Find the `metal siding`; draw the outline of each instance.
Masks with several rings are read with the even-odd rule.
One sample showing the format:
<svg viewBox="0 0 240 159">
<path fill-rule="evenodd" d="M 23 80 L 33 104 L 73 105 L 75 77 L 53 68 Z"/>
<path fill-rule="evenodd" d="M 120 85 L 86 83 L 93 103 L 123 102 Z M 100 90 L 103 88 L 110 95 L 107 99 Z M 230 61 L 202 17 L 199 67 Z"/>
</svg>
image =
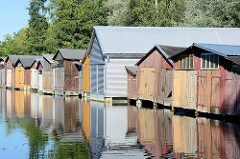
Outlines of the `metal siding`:
<svg viewBox="0 0 240 159">
<path fill-rule="evenodd" d="M 90 82 L 90 87 L 91 91 L 89 92 L 93 93 L 97 93 L 97 67 L 95 65 L 91 65 L 93 66 L 90 66 L 90 71 L 91 69 L 90 74 L 91 77 Z"/>
<path fill-rule="evenodd" d="M 99 65 L 98 68 L 98 86 L 97 84 L 98 88 L 97 87 L 98 90 L 98 94 L 103 94 L 104 92 L 104 74 L 105 70 L 103 65 Z"/>
<path fill-rule="evenodd" d="M 24 72 L 24 86 L 26 90 L 29 90 L 30 89 L 31 81 L 31 69 L 25 69 Z"/>
<path fill-rule="evenodd" d="M 90 58 L 90 65 L 95 64 L 104 64 L 103 57 L 100 47 L 99 43 L 98 42 L 96 37 L 95 37 L 92 48 L 91 47 Z"/>
<path fill-rule="evenodd" d="M 105 96 L 108 97 L 127 97 L 127 74 L 125 66 L 132 66 L 140 59 L 133 59 L 123 58 L 111 59 L 110 57 L 109 62 L 107 59 L 106 62 L 106 66 L 105 64 L 106 69 L 106 73 L 105 77 L 106 81 L 106 85 Z"/>
</svg>

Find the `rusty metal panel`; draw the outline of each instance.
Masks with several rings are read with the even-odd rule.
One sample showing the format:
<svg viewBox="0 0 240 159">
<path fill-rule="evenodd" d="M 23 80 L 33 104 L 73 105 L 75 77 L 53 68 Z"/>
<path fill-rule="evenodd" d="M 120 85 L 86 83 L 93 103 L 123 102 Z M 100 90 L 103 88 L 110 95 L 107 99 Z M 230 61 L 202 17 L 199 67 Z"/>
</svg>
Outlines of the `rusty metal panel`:
<svg viewBox="0 0 240 159">
<path fill-rule="evenodd" d="M 64 82 L 64 90 L 66 91 L 75 92 L 73 93 L 78 94 L 79 86 L 79 76 L 78 74 L 79 72 L 76 66 L 73 61 L 64 61 L 64 74 L 65 72 L 64 77 L 65 81 Z"/>
<path fill-rule="evenodd" d="M 174 79 L 173 98 L 173 106 L 187 109 L 196 109 L 197 97 L 197 71 L 191 71 L 179 70 L 175 70 L 174 75 Z"/>
<path fill-rule="evenodd" d="M 83 67 L 83 80 L 84 92 L 90 92 L 90 62 L 89 57 L 87 57 L 84 62 Z"/>
<path fill-rule="evenodd" d="M 196 118 L 189 118 L 189 117 L 173 115 L 172 117 L 173 131 L 173 144 L 174 152 L 178 155 L 178 154 L 180 155 L 184 153 L 187 154 L 191 154 L 191 157 L 196 157 L 198 156 L 193 156 L 197 151 L 197 129 Z M 178 159 L 180 156 L 177 156 Z"/>
</svg>

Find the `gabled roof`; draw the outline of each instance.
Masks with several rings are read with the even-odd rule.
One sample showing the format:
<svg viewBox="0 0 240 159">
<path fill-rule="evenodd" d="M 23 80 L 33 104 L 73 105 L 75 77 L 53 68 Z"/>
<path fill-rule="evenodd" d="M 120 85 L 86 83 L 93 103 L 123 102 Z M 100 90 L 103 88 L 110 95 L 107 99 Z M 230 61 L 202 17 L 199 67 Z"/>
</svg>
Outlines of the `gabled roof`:
<svg viewBox="0 0 240 159">
<path fill-rule="evenodd" d="M 54 63 L 53 56 L 54 58 L 54 54 L 43 54 L 42 56 L 48 63 L 53 64 Z"/>
<path fill-rule="evenodd" d="M 8 55 L 8 56 L 5 61 L 7 61 L 9 58 L 11 61 L 13 66 L 15 66 L 16 63 L 19 58 L 32 58 L 37 59 L 41 58 L 41 56 L 29 55 Z"/>
<path fill-rule="evenodd" d="M 194 43 L 194 42 L 199 43 L 225 44 L 232 45 L 240 45 L 240 28 L 189 28 L 167 27 L 127 27 L 105 26 L 94 26 L 94 29 L 91 41 L 88 49 L 88 53 L 90 53 L 95 36 L 101 48 L 101 50 L 103 55 L 110 54 L 144 54 L 148 52 L 153 46 L 157 44 L 169 46 L 184 47 L 188 47 Z"/>
<path fill-rule="evenodd" d="M 55 55 L 54 55 L 53 59 L 54 61 L 58 53 L 60 53 L 63 59 L 72 60 L 82 60 L 82 58 L 83 58 L 86 51 L 87 50 L 75 49 L 59 49 Z"/>
<path fill-rule="evenodd" d="M 125 66 L 126 70 L 131 74 L 134 76 L 138 75 L 137 74 L 137 67 L 135 66 Z"/>
<path fill-rule="evenodd" d="M 19 62 L 20 62 L 24 68 L 30 68 L 32 65 L 36 60 L 33 58 L 19 58 L 15 64 L 16 67 Z"/>
<path fill-rule="evenodd" d="M 187 49 L 188 48 L 182 47 L 167 46 L 163 45 L 157 45 L 155 46 L 144 56 L 136 63 L 137 66 L 141 64 L 150 54 L 152 54 L 155 49 L 157 49 L 159 53 L 161 53 L 173 66 L 173 61 L 169 59 L 169 57 L 174 55 Z"/>
</svg>

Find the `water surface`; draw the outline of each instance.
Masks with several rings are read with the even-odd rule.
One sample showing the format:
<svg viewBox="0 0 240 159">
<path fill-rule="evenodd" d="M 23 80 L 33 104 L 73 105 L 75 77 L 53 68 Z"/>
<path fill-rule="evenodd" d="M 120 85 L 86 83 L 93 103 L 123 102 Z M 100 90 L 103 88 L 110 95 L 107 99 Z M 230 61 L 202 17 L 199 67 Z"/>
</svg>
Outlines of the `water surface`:
<svg viewBox="0 0 240 159">
<path fill-rule="evenodd" d="M 183 116 L 173 115 L 171 111 L 166 109 L 148 109 L 142 108 L 138 109 L 134 106 L 112 106 L 77 98 L 65 98 L 57 96 L 47 96 L 28 92 L 7 90 L 1 89 L 0 94 L 0 158 L 78 158 L 83 159 L 90 158 L 102 158 L 106 159 L 119 158 L 125 159 L 130 158 L 136 159 L 147 158 L 240 158 L 239 143 L 240 145 L 240 127 L 239 125 L 201 118 L 194 118 Z"/>
</svg>

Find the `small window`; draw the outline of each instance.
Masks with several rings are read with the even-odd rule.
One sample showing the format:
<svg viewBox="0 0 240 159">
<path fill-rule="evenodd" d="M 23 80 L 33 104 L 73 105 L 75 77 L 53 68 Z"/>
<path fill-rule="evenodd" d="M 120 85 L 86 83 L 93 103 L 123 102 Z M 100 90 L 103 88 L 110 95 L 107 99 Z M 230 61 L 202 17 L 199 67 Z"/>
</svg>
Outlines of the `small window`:
<svg viewBox="0 0 240 159">
<path fill-rule="evenodd" d="M 180 57 L 179 64 L 179 69 L 193 69 L 194 65 L 194 59 L 193 54 L 189 55 L 184 55 Z"/>
<path fill-rule="evenodd" d="M 60 61 L 56 61 L 55 66 L 58 67 L 63 67 L 64 65 L 64 61 L 62 60 Z"/>
<path fill-rule="evenodd" d="M 217 69 L 218 67 L 219 60 L 219 56 L 214 54 L 208 53 L 203 53 L 201 56 L 201 68 L 204 69 Z"/>
</svg>

